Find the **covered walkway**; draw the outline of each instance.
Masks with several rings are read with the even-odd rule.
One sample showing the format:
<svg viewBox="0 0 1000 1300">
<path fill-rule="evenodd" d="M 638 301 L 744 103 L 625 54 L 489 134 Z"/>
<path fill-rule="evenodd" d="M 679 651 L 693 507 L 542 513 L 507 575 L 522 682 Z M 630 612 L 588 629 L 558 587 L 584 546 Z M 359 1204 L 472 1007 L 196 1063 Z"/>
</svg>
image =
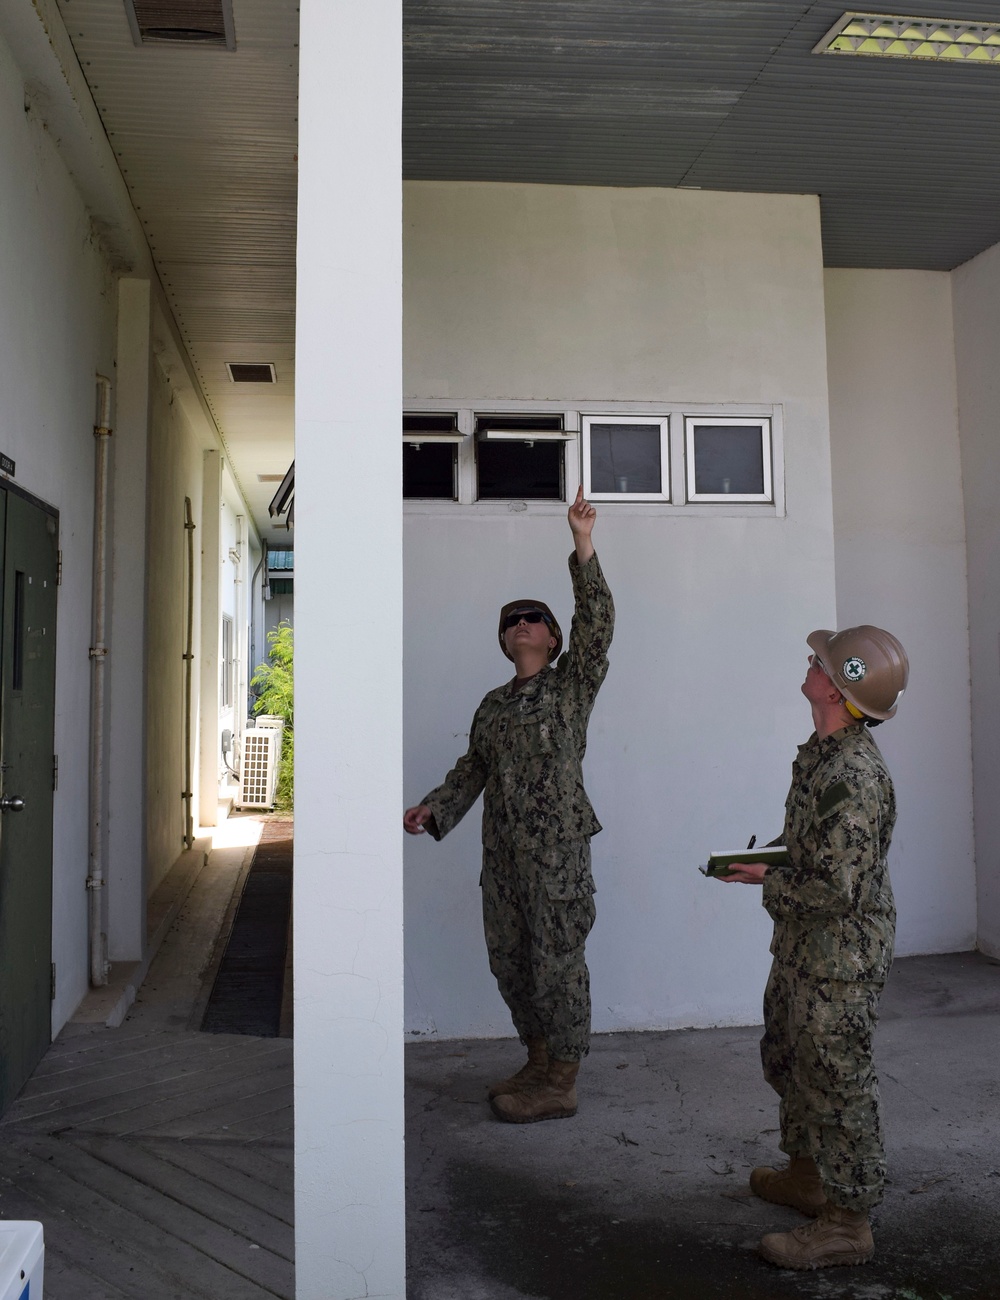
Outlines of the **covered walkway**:
<svg viewBox="0 0 1000 1300">
<path fill-rule="evenodd" d="M 200 1027 L 263 819 L 234 819 L 220 828 L 206 866 L 197 876 L 121 1027 L 107 1027 L 108 994 L 95 992 L 60 1035 L 0 1126 L 0 1217 L 41 1220 L 45 1228 L 45 1300 L 293 1300 L 293 1226 L 292 1044 L 289 1038 L 201 1032 Z"/>
</svg>

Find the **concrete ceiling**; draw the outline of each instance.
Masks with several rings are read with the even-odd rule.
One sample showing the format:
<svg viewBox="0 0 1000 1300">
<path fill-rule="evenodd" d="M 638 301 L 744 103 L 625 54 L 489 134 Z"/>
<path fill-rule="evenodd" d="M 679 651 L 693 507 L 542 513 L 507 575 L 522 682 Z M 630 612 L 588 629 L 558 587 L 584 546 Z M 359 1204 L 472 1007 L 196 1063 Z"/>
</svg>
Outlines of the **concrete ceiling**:
<svg viewBox="0 0 1000 1300">
<path fill-rule="evenodd" d="M 404 0 L 404 166 L 409 178 L 819 193 L 827 265 L 949 270 L 1000 239 L 1000 66 L 814 55 L 811 49 L 845 10 L 829 0 Z M 135 44 L 124 0 L 58 0 L 58 5 L 120 165 L 205 395 L 258 526 L 271 540 L 288 541 L 270 529 L 266 506 L 293 456 L 294 275 L 296 178 L 297 6 L 294 0 L 232 0 L 234 49 L 186 40 Z M 946 19 L 1000 20 L 1000 3 L 906 2 L 904 13 Z M 276 384 L 233 384 L 225 363 L 272 362 Z M 218 10 L 221 0 L 184 0 L 186 12 Z"/>
</svg>

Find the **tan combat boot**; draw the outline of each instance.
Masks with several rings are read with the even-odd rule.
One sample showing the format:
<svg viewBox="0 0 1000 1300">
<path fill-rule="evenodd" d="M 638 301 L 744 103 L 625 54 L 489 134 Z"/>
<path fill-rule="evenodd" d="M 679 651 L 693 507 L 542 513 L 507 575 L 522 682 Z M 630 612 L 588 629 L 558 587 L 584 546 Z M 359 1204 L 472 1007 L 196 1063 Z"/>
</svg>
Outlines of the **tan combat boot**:
<svg viewBox="0 0 1000 1300">
<path fill-rule="evenodd" d="M 526 1064 L 514 1075 L 494 1084 L 489 1088 L 488 1096 L 491 1101 L 498 1096 L 512 1094 L 543 1083 L 546 1079 L 549 1060 L 545 1039 L 529 1038 L 526 1043 L 528 1058 Z"/>
<path fill-rule="evenodd" d="M 580 1063 L 576 1061 L 560 1061 L 550 1057 L 545 1081 L 531 1088 L 496 1097 L 491 1103 L 491 1108 L 498 1119 L 512 1123 L 528 1123 L 541 1120 L 572 1117 L 577 1112 L 577 1094 L 574 1086 Z"/>
<path fill-rule="evenodd" d="M 828 1202 L 813 1221 L 789 1232 L 767 1234 L 759 1242 L 761 1256 L 779 1267 L 798 1270 L 807 1270 L 826 1267 L 860 1265 L 871 1259 L 874 1253 L 874 1243 L 867 1215 L 837 1207 Z"/>
<path fill-rule="evenodd" d="M 793 1156 L 786 1168 L 756 1167 L 751 1173 L 749 1183 L 751 1191 L 756 1195 L 772 1203 L 790 1206 L 811 1217 L 817 1215 L 827 1203 L 826 1197 L 816 1165 L 812 1158 L 807 1156 Z"/>
</svg>

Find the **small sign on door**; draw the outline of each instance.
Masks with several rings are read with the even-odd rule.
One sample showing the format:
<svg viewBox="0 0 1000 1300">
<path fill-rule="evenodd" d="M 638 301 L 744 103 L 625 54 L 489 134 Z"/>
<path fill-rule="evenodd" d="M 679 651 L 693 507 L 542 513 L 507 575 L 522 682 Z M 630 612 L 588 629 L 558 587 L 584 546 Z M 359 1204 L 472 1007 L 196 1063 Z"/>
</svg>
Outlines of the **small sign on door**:
<svg viewBox="0 0 1000 1300">
<path fill-rule="evenodd" d="M 15 475 L 15 461 L 1 452 L 0 454 L 0 471 L 12 477 Z"/>
</svg>

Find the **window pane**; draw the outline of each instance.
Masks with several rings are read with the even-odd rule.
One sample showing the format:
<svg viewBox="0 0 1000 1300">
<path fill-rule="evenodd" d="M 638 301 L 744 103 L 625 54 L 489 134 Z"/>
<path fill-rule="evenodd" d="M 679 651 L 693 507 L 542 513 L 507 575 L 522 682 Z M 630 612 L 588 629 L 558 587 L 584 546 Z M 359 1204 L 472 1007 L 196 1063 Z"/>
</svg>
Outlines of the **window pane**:
<svg viewBox="0 0 1000 1300">
<path fill-rule="evenodd" d="M 525 430 L 526 436 L 530 436 L 530 431 L 540 431 L 557 432 L 562 430 L 564 418 L 560 415 L 524 415 L 496 414 L 494 415 L 480 415 L 476 417 L 475 432 L 479 433 L 495 429 L 508 429 Z"/>
<path fill-rule="evenodd" d="M 404 413 L 402 423 L 403 433 L 428 432 L 436 432 L 447 433 L 457 429 L 457 416 L 453 413 Z"/>
<path fill-rule="evenodd" d="M 415 446 L 403 443 L 403 498 L 416 498 L 455 499 L 455 468 L 456 452 L 454 443 L 425 443 Z"/>
<path fill-rule="evenodd" d="M 497 442 L 477 441 L 478 495 L 480 499 L 561 499 L 563 495 L 562 480 L 563 444 L 559 443 L 539 441 L 531 445 L 519 442 Z"/>
<path fill-rule="evenodd" d="M 662 489 L 662 472 L 660 452 L 660 425 L 641 424 L 591 423 L 590 429 L 591 490 L 598 493 L 659 493 Z"/>
<path fill-rule="evenodd" d="M 699 423 L 694 431 L 695 488 L 696 494 L 723 494 L 760 495 L 764 493 L 764 470 L 762 458 L 762 425 L 746 426 L 715 425 Z"/>
</svg>

